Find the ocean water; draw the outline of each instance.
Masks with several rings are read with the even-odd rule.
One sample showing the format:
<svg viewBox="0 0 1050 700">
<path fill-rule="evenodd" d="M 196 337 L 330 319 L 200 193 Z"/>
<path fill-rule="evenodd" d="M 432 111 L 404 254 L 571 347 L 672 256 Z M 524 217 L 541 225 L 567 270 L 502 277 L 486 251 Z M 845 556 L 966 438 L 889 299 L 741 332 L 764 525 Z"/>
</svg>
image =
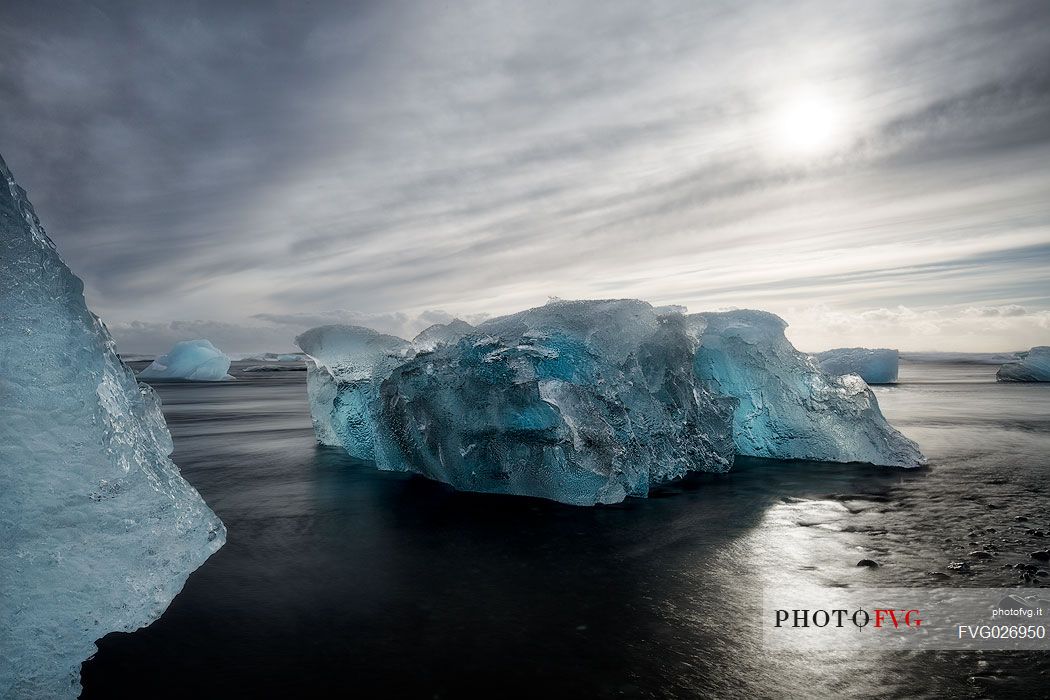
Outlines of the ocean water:
<svg viewBox="0 0 1050 700">
<path fill-rule="evenodd" d="M 453 698 L 478 693 L 507 696 L 790 698 L 795 697 L 1050 697 L 1050 654 L 1043 652 L 773 652 L 763 644 L 760 617 L 764 592 L 790 586 L 1047 586 L 1050 579 L 1023 582 L 1009 565 L 1029 561 L 1028 552 L 1050 546 L 1050 485 L 1050 385 L 995 384 L 995 365 L 902 362 L 900 384 L 875 390 L 889 420 L 919 443 L 931 461 L 925 470 L 898 470 L 851 465 L 743 460 L 728 475 L 699 475 L 614 507 L 579 508 L 532 499 L 457 493 L 417 477 L 383 472 L 313 442 L 302 372 L 241 374 L 235 363 L 236 382 L 213 384 L 156 383 L 175 442 L 174 460 L 229 527 L 228 544 L 194 574 L 162 618 L 146 629 L 102 638 L 98 654 L 83 665 L 84 698 L 385 697 Z M 993 553 L 962 575 L 946 568 L 978 548 Z M 863 557 L 878 561 L 877 570 L 855 566 Z"/>
</svg>

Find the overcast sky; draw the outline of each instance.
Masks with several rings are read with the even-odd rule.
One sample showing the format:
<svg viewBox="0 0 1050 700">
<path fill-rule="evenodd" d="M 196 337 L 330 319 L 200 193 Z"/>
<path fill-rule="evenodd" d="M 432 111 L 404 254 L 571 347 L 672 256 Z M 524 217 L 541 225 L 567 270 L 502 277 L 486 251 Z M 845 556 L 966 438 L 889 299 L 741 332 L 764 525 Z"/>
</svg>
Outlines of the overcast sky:
<svg viewBox="0 0 1050 700">
<path fill-rule="evenodd" d="M 748 306 L 781 313 L 797 346 L 811 351 L 845 344 L 991 352 L 1050 343 L 1050 2 L 636 2 L 97 2 L 7 0 L 0 5 L 0 148 L 66 261 L 85 282 L 89 304 L 110 325 L 125 352 L 154 352 L 178 339 L 206 336 L 229 351 L 285 349 L 300 329 L 324 321 L 359 321 L 405 335 L 451 314 L 472 318 L 541 304 L 548 298 L 634 297 L 701 310 Z"/>
</svg>

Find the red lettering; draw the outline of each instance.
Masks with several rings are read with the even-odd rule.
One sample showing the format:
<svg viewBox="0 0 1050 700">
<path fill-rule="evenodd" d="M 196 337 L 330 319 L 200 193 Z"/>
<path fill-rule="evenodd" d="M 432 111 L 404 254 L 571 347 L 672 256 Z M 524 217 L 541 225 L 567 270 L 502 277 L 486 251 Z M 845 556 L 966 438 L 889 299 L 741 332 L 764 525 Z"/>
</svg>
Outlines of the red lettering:
<svg viewBox="0 0 1050 700">
<path fill-rule="evenodd" d="M 895 629 L 896 629 L 900 626 L 895 613 L 896 611 L 892 609 L 875 609 L 875 615 L 876 619 L 875 628 L 882 628 L 882 624 L 886 615 L 888 615 L 892 624 Z"/>
</svg>

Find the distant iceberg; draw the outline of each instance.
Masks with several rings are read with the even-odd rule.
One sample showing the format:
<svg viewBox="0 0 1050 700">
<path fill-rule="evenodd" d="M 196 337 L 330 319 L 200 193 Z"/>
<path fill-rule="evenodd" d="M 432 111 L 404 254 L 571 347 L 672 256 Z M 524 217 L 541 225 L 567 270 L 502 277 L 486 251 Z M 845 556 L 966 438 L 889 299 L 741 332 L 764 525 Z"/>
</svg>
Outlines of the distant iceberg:
<svg viewBox="0 0 1050 700">
<path fill-rule="evenodd" d="M 856 377 L 831 377 L 786 341 L 782 319 L 756 311 L 688 315 L 635 300 L 553 301 L 546 305 L 472 326 L 459 322 L 429 328 L 412 342 L 354 326 L 325 326 L 306 332 L 296 340 L 309 357 L 308 390 L 316 435 L 322 444 L 340 446 L 355 458 L 374 460 L 381 469 L 412 471 L 464 490 L 537 496 L 580 505 L 619 502 L 629 495 L 645 496 L 652 486 L 692 471 L 727 471 L 736 453 L 785 459 L 809 459 L 913 467 L 925 462 L 917 446 L 885 422 L 873 393 Z"/>
<path fill-rule="evenodd" d="M 266 352 L 264 353 L 248 354 L 237 357 L 239 360 L 246 361 L 273 362 L 302 362 L 306 356 L 302 353 L 280 353 Z"/>
<path fill-rule="evenodd" d="M 996 376 L 997 380 L 1003 382 L 1050 382 L 1050 346 L 1036 346 L 1025 352 L 1019 353 L 1017 361 L 1004 364 L 998 370 Z"/>
<path fill-rule="evenodd" d="M 896 382 L 898 378 L 899 353 L 896 349 L 838 348 L 815 354 L 821 369 L 833 376 L 849 374 L 857 374 L 868 384 L 888 384 Z"/>
<path fill-rule="evenodd" d="M 145 379 L 167 379 L 193 381 L 220 381 L 234 379 L 228 372 L 231 364 L 231 359 L 206 339 L 177 342 L 168 353 L 158 357 L 148 366 L 139 373 L 139 377 Z"/>
<path fill-rule="evenodd" d="M 182 588 L 186 578 L 225 542 L 226 528 L 168 458 L 173 445 L 153 389 L 137 383 L 133 373 L 119 360 L 106 326 L 86 308 L 82 284 L 62 262 L 24 193 L 0 158 L 0 338 L 4 342 L 0 408 L 0 698 L 75 698 L 80 694 L 80 664 L 96 652 L 95 641 L 113 631 L 132 631 L 156 620 Z"/>
</svg>

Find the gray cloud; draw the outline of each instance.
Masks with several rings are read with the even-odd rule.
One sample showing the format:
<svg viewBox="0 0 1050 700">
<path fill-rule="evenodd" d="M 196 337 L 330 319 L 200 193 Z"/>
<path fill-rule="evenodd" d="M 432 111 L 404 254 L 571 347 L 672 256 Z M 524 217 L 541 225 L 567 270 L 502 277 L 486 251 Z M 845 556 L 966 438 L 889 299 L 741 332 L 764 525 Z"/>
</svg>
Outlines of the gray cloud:
<svg viewBox="0 0 1050 700">
<path fill-rule="evenodd" d="M 1013 304 L 996 307 L 992 306 L 978 307 L 968 307 L 963 313 L 969 316 L 986 317 L 1016 317 L 1028 315 L 1028 311 L 1022 306 Z"/>
<path fill-rule="evenodd" d="M 1043 2 L 897 2 L 703 3 L 670 0 L 653 3 L 615 2 L 314 3 L 10 2 L 1 6 L 0 150 L 27 189 L 64 258 L 85 281 L 90 304 L 130 343 L 137 332 L 143 345 L 173 336 L 171 319 L 206 318 L 199 328 L 259 351 L 309 319 L 372 319 L 403 335 L 431 308 L 497 313 L 543 302 L 546 297 L 633 296 L 698 308 L 758 306 L 782 313 L 819 304 L 853 317 L 873 308 L 1050 308 L 1046 252 L 1050 245 L 1050 79 L 1050 6 Z M 833 148 L 803 157 L 786 151 L 777 115 L 799 95 L 815 91 L 838 109 L 841 129 Z"/>
</svg>

